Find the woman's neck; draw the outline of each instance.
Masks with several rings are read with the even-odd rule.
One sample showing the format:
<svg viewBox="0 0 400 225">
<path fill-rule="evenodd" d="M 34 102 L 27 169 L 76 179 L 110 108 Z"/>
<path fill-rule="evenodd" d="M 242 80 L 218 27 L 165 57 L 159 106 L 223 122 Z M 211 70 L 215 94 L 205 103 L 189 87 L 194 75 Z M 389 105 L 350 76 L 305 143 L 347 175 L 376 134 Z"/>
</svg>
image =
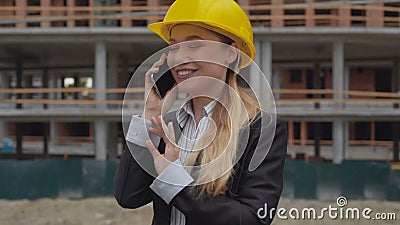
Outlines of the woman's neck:
<svg viewBox="0 0 400 225">
<path fill-rule="evenodd" d="M 203 116 L 203 110 L 204 106 L 205 106 L 212 101 L 212 99 L 207 97 L 197 97 L 192 99 L 193 105 L 193 111 L 195 118 L 196 124 L 197 126 L 200 120 Z"/>
</svg>

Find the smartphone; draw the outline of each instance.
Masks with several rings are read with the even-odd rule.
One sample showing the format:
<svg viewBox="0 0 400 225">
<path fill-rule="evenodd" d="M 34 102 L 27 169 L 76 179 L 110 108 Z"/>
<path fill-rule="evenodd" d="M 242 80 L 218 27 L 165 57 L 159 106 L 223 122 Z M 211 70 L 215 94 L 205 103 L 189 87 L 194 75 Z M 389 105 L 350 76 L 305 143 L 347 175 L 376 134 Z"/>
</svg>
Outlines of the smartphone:
<svg viewBox="0 0 400 225">
<path fill-rule="evenodd" d="M 153 84 L 153 89 L 154 87 L 155 91 L 160 98 L 161 99 L 164 97 L 168 90 L 170 90 L 174 85 L 176 81 L 175 80 L 169 68 L 166 59 L 164 63 L 164 64 L 159 67 L 159 72 L 151 75 L 151 79 Z"/>
</svg>

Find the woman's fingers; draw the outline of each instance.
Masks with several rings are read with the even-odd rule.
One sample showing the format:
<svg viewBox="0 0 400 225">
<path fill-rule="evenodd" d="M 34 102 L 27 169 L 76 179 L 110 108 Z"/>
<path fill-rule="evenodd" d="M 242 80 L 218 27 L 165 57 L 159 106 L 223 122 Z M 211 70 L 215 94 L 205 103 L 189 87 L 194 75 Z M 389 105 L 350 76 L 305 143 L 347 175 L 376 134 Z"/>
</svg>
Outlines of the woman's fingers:
<svg viewBox="0 0 400 225">
<path fill-rule="evenodd" d="M 156 117 L 152 117 L 151 121 L 153 124 L 157 129 L 161 129 L 162 131 L 162 125 L 161 120 L 162 120 L 160 115 Z"/>
<path fill-rule="evenodd" d="M 150 75 L 158 72 L 159 71 L 159 67 L 163 64 L 166 58 L 166 55 L 167 54 L 163 53 L 158 61 L 156 61 L 153 65 L 146 73 L 147 76 L 151 76 Z"/>
<path fill-rule="evenodd" d="M 180 149 L 175 145 L 175 136 L 173 124 L 174 123 L 170 122 L 168 124 L 168 128 L 169 138 L 171 138 L 171 141 L 166 142 L 166 150 L 165 154 L 169 160 L 173 162 L 179 158 Z"/>
<path fill-rule="evenodd" d="M 149 130 L 150 132 L 156 135 L 161 138 L 163 138 L 164 134 L 163 131 L 157 128 L 154 128 L 150 127 Z"/>
<path fill-rule="evenodd" d="M 151 68 L 147 71 L 146 76 L 148 76 L 148 77 L 152 74 L 157 73 L 159 71 L 159 67 L 153 67 Z"/>
<path fill-rule="evenodd" d="M 169 121 L 168 125 L 162 120 L 161 116 L 156 117 L 158 118 L 153 117 L 152 116 L 151 121 L 156 128 L 150 128 L 150 132 L 162 138 L 163 138 L 164 141 L 166 145 L 166 151 L 167 155 L 171 155 L 172 153 L 172 158 L 175 159 L 179 156 L 179 147 L 178 149 L 175 143 L 176 143 L 176 138 L 174 130 L 173 123 Z"/>
<path fill-rule="evenodd" d="M 168 129 L 170 137 L 171 138 L 174 143 L 176 139 L 175 140 L 175 136 L 173 124 L 174 123 L 170 122 L 168 124 Z"/>
<path fill-rule="evenodd" d="M 169 142 L 168 138 L 171 138 L 175 136 L 176 135 L 171 136 L 170 133 L 171 133 L 169 129 L 166 125 L 164 121 L 162 120 L 161 116 L 156 116 L 158 117 L 152 117 L 150 120 L 155 127 L 154 128 L 150 127 L 149 130 L 149 131 L 158 136 L 162 138 L 167 142 L 165 143 Z M 171 140 L 175 140 L 174 138 Z"/>
<path fill-rule="evenodd" d="M 160 58 L 156 63 L 154 63 L 153 67 L 159 67 L 164 63 L 166 56 L 166 55 L 167 54 L 163 53 Z"/>
<path fill-rule="evenodd" d="M 151 140 L 146 140 L 146 144 L 149 150 L 153 157 L 153 159 L 155 159 L 161 155 L 160 153 Z"/>
<path fill-rule="evenodd" d="M 166 144 L 171 143 L 175 143 L 175 136 L 173 132 L 173 127 L 172 122 L 168 123 L 171 124 L 167 126 L 167 125 L 159 115 L 157 118 L 157 127 L 163 131 L 164 135 L 164 137 L 163 137 Z M 171 135 L 171 130 L 169 128 L 170 125 L 172 128 L 172 133 Z"/>
</svg>

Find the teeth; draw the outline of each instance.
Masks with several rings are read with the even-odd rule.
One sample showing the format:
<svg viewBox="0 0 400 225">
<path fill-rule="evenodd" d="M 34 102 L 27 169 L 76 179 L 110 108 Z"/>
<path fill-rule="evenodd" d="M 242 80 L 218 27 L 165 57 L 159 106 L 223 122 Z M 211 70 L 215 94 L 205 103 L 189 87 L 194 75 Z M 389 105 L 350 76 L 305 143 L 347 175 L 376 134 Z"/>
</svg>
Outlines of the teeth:
<svg viewBox="0 0 400 225">
<path fill-rule="evenodd" d="M 183 71 L 179 71 L 177 74 L 180 76 L 184 76 L 188 74 L 192 73 L 192 70 L 181 70 Z"/>
</svg>

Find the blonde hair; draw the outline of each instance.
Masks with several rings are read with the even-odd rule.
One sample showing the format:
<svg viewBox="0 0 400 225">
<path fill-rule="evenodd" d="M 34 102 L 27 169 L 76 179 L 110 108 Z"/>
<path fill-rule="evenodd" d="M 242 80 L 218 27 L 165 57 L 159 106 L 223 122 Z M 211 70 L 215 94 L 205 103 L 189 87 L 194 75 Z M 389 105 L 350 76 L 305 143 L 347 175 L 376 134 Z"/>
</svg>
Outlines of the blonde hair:
<svg viewBox="0 0 400 225">
<path fill-rule="evenodd" d="M 229 68 L 227 72 L 226 82 L 238 95 L 229 94 L 229 92 L 224 92 L 227 102 L 224 108 L 219 102 L 213 107 L 212 118 L 216 124 L 217 132 L 209 132 L 206 130 L 203 135 L 196 144 L 195 149 L 198 146 L 205 146 L 202 144 L 211 138 L 207 136 L 215 134 L 215 136 L 210 144 L 199 151 L 192 151 L 184 163 L 185 166 L 200 166 L 197 179 L 199 185 L 192 187 L 192 192 L 197 193 L 199 198 L 205 194 L 212 196 L 216 196 L 225 193 L 228 189 L 227 183 L 229 179 L 235 172 L 233 168 L 234 164 L 237 160 L 239 132 L 242 127 L 252 122 L 257 116 L 260 111 L 260 107 L 256 99 L 252 94 L 251 89 L 239 86 L 237 80 L 238 75 Z M 220 163 L 215 163 L 216 157 Z"/>
</svg>

